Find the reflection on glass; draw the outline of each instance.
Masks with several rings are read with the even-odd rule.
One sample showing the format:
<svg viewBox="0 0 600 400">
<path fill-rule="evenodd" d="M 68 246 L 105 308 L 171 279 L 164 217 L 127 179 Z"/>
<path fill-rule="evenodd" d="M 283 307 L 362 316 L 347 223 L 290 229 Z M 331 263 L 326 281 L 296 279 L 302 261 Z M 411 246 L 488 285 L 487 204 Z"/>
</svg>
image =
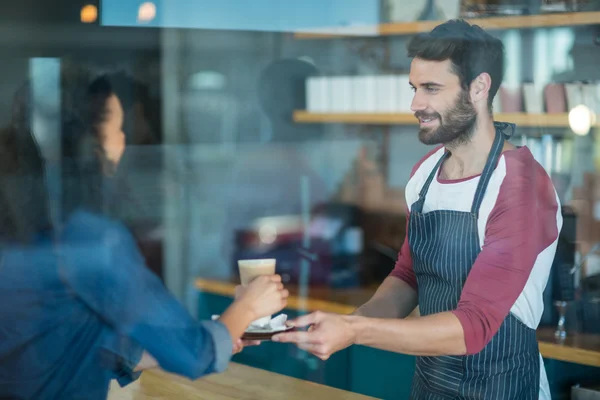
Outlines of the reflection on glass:
<svg viewBox="0 0 600 400">
<path fill-rule="evenodd" d="M 80 17 L 81 22 L 86 23 L 95 23 L 98 17 L 98 10 L 96 6 L 94 5 L 89 4 L 87 5 L 86 5 L 81 8 Z"/>
<path fill-rule="evenodd" d="M 138 12 L 138 21 L 143 23 L 152 21 L 156 16 L 156 6 L 154 3 L 150 2 L 145 2 L 140 5 Z"/>
</svg>

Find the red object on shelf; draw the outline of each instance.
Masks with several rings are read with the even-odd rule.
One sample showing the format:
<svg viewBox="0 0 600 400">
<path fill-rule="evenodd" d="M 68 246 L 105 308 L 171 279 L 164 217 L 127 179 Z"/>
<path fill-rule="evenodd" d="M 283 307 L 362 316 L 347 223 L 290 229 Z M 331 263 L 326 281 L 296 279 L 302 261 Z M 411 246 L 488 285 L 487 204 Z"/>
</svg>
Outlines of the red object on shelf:
<svg viewBox="0 0 600 400">
<path fill-rule="evenodd" d="M 502 111 L 504 113 L 518 113 L 523 111 L 523 104 L 522 88 L 520 87 L 508 88 L 504 86 L 500 88 L 500 95 Z"/>
<path fill-rule="evenodd" d="M 564 84 L 548 84 L 545 89 L 544 95 L 545 99 L 546 112 L 549 114 L 556 114 L 563 113 L 567 112 L 566 97 L 565 87 Z"/>
</svg>

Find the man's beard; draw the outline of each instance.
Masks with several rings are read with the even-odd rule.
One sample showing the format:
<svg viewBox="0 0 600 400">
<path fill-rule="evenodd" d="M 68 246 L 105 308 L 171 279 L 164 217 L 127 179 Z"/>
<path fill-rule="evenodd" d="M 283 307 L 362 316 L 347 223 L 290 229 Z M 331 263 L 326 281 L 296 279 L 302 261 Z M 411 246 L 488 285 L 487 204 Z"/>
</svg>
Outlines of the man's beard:
<svg viewBox="0 0 600 400">
<path fill-rule="evenodd" d="M 416 111 L 415 116 L 420 119 L 423 118 L 437 118 L 439 125 L 437 128 L 432 128 L 424 127 L 419 130 L 419 140 L 426 145 L 444 144 L 448 147 L 455 147 L 462 144 L 467 143 L 470 139 L 476 123 L 477 115 L 475 108 L 470 101 L 468 92 L 462 89 L 457 100 L 453 106 L 444 112 L 443 116 L 437 113 L 430 114 L 422 111 Z"/>
</svg>

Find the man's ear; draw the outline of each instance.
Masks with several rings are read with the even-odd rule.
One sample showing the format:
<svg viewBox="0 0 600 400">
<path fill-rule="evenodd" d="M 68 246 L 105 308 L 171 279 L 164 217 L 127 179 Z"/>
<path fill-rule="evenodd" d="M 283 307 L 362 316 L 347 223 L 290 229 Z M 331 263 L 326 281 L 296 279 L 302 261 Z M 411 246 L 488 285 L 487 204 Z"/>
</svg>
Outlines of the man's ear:
<svg viewBox="0 0 600 400">
<path fill-rule="evenodd" d="M 477 76 L 473 81 L 470 86 L 470 94 L 471 100 L 473 104 L 484 102 L 487 104 L 487 100 L 489 95 L 489 91 L 491 87 L 492 80 L 489 74 L 484 72 Z"/>
</svg>

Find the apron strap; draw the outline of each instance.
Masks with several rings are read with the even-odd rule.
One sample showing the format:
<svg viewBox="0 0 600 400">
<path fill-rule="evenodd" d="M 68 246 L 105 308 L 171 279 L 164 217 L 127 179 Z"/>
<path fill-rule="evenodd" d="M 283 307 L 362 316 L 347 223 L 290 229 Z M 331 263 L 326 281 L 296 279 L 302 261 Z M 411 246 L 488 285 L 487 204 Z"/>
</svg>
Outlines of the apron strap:
<svg viewBox="0 0 600 400">
<path fill-rule="evenodd" d="M 424 205 L 426 195 L 431 184 L 436 175 L 438 170 L 443 162 L 450 154 L 450 152 L 446 151 L 445 152 L 435 166 L 429 175 L 419 194 L 419 199 L 414 203 L 412 207 L 411 212 L 417 212 L 421 213 Z"/>
<path fill-rule="evenodd" d="M 477 215 L 490 179 L 499 159 L 501 155 L 504 144 L 504 137 L 509 138 L 515 133 L 515 124 L 502 122 L 493 122 L 496 129 L 496 135 L 485 166 L 478 184 L 471 210 L 471 212 Z M 443 162 L 450 154 L 447 150 L 437 163 L 429 175 L 419 194 L 419 199 L 415 202 L 411 208 L 411 212 L 416 212 L 421 213 L 423 209 L 425 198 L 431 184 Z M 510 128 L 510 132 L 506 131 Z"/>
<path fill-rule="evenodd" d="M 495 123 L 496 133 L 494 141 L 477 187 L 472 205 L 471 212 L 477 216 L 490 179 L 501 155 L 504 144 L 504 136 L 506 135 L 505 131 L 507 127 L 511 126 L 511 133 L 508 137 L 514 133 L 514 124 L 502 123 Z"/>
</svg>

